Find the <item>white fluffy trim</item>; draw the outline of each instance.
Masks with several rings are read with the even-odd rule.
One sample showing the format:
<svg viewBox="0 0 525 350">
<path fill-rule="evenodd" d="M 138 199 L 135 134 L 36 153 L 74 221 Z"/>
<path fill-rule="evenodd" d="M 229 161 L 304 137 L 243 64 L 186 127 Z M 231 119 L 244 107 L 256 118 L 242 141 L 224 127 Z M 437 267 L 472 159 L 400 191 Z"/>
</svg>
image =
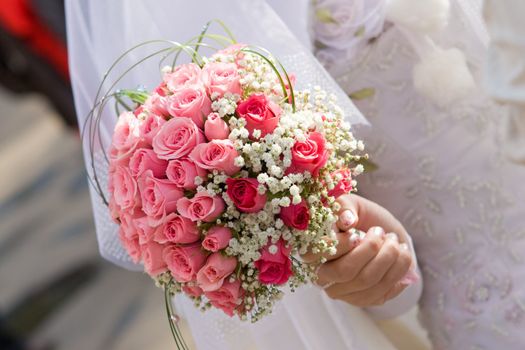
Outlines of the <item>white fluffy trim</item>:
<svg viewBox="0 0 525 350">
<path fill-rule="evenodd" d="M 476 86 L 474 79 L 467 65 L 465 56 L 462 51 L 455 48 L 443 50 L 438 48 L 426 57 L 414 67 L 413 74 L 414 85 L 417 91 L 426 96 L 442 107 L 446 106 L 466 97 Z"/>
<path fill-rule="evenodd" d="M 448 23 L 450 4 L 449 0 L 388 0 L 386 10 L 386 19 L 394 23 L 401 25 L 408 29 L 423 33 L 431 33 L 443 29 Z"/>
</svg>

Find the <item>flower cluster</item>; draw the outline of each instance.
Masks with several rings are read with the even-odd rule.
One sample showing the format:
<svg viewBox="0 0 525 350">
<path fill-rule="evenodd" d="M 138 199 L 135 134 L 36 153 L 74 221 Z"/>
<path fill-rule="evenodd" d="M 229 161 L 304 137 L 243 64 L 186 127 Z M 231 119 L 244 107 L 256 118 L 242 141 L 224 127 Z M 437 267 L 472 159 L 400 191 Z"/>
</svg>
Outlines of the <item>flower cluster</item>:
<svg viewBox="0 0 525 350">
<path fill-rule="evenodd" d="M 112 216 L 119 225 L 120 240 L 133 260 L 143 263 L 145 271 L 162 287 L 189 295 L 202 310 L 211 307 L 220 308 L 227 314 L 254 321 L 268 313 L 286 285 L 292 289 L 315 278 L 314 267 L 301 261 L 299 255 L 308 252 L 335 252 L 336 241 L 332 228 L 337 219 L 338 206 L 334 198 L 355 189 L 354 175 L 362 171 L 357 153 L 363 150 L 362 142 L 355 140 L 334 97 L 316 87 L 309 90 L 293 91 L 294 77 L 277 73 L 275 61 L 243 45 L 233 45 L 204 60 L 202 64 L 188 63 L 164 70 L 163 81 L 136 109 L 120 115 L 113 136 L 110 152 L 109 206 Z M 325 241 L 326 235 L 335 239 Z"/>
</svg>

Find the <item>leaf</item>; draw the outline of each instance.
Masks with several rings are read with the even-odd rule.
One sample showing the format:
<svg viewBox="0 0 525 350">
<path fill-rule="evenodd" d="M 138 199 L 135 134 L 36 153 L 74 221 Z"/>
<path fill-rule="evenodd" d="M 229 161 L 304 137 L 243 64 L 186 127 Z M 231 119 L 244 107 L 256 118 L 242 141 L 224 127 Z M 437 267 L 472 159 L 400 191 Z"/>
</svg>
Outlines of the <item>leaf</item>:
<svg viewBox="0 0 525 350">
<path fill-rule="evenodd" d="M 373 88 L 364 88 L 362 89 L 349 94 L 349 97 L 354 100 L 361 100 L 372 97 L 375 95 L 376 90 Z"/>
<path fill-rule="evenodd" d="M 337 23 L 337 22 L 332 16 L 329 10 L 325 8 L 320 8 L 316 10 L 315 14 L 317 19 L 322 23 Z"/>
</svg>

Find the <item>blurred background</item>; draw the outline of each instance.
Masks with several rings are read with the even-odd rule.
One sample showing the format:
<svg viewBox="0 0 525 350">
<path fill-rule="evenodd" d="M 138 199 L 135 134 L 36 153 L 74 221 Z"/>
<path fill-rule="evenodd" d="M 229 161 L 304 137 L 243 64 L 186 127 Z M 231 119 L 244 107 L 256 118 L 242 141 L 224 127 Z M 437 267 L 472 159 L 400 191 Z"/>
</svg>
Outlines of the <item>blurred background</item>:
<svg viewBox="0 0 525 350">
<path fill-rule="evenodd" d="M 173 344 L 163 308 L 163 295 L 145 274 L 127 272 L 103 261 L 98 253 L 91 208 L 68 74 L 63 0 L 2 0 L 0 8 L 0 110 L 2 116 L 0 130 L 0 349 L 167 349 Z"/>
</svg>

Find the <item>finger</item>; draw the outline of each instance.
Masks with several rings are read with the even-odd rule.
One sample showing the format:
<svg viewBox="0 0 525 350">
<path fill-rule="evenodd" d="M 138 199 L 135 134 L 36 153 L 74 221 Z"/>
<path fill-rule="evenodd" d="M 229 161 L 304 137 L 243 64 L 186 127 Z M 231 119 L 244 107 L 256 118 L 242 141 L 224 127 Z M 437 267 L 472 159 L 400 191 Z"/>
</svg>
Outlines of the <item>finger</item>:
<svg viewBox="0 0 525 350">
<path fill-rule="evenodd" d="M 322 264 L 318 272 L 318 284 L 323 285 L 327 284 L 329 282 L 334 282 L 338 283 L 345 282 L 352 280 L 356 277 L 365 265 L 377 255 L 383 245 L 384 235 L 384 230 L 380 227 L 372 227 L 367 233 L 367 234 L 361 243 L 350 252 L 342 256 L 338 259 Z"/>
<path fill-rule="evenodd" d="M 350 231 L 336 233 L 336 237 L 338 241 L 336 253 L 334 256 L 329 253 L 319 254 L 315 254 L 311 251 L 301 256 L 304 262 L 310 263 L 319 262 L 323 256 L 327 261 L 335 260 L 354 249 L 360 242 L 360 235 L 352 230 L 352 232 L 348 232 Z M 331 239 L 325 236 L 324 240 L 331 243 Z"/>
<path fill-rule="evenodd" d="M 345 210 L 349 210 L 356 216 L 356 222 L 351 226 L 357 229 L 366 232 L 372 227 L 377 226 L 383 227 L 386 232 L 395 232 L 399 235 L 400 241 L 402 243 L 406 242 L 408 234 L 402 224 L 387 210 L 376 203 L 354 194 L 346 194 L 339 197 L 335 200 L 340 204 L 341 208 L 340 212 L 342 216 Z M 342 223 L 338 223 L 338 227 L 345 227 Z"/>
<path fill-rule="evenodd" d="M 387 234 L 385 241 L 376 257 L 373 258 L 361 271 L 353 280 L 343 283 L 338 283 L 326 289 L 326 294 L 332 298 L 337 298 L 352 293 L 368 289 L 378 284 L 396 262 L 400 253 L 400 247 L 397 239 L 397 235 L 393 234 Z"/>
<path fill-rule="evenodd" d="M 338 228 L 342 231 L 346 231 L 352 228 L 356 224 L 357 224 L 358 219 L 356 214 L 355 213 L 355 209 L 351 208 L 344 208 L 344 210 L 340 211 L 339 217 L 337 223 L 336 223 Z"/>
<path fill-rule="evenodd" d="M 405 290 L 409 285 L 399 282 L 394 285 L 394 286 L 384 297 L 384 302 L 395 298 Z"/>
</svg>

